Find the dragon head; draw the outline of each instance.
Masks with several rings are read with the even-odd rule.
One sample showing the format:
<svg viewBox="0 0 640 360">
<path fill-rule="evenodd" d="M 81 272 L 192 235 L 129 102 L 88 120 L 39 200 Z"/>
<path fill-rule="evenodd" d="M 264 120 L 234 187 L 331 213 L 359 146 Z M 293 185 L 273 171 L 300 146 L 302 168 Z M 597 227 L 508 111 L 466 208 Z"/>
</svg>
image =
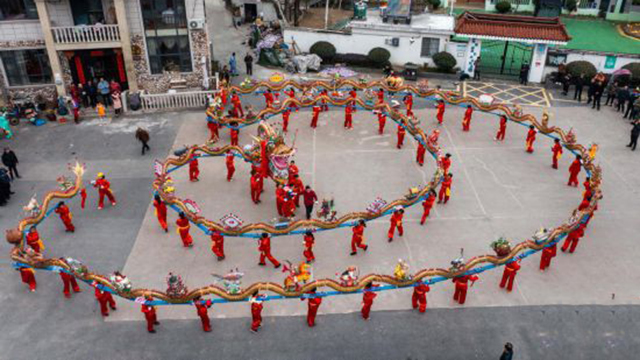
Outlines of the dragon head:
<svg viewBox="0 0 640 360">
<path fill-rule="evenodd" d="M 258 131 L 257 136 L 253 137 L 254 142 L 246 148 L 252 154 L 252 158 L 259 162 L 261 147 L 260 145 L 262 141 L 266 141 L 266 154 L 269 161 L 269 169 L 274 178 L 284 180 L 288 178 L 288 168 L 290 159 L 296 153 L 294 149 L 285 144 L 284 136 L 280 131 L 276 131 L 271 125 L 265 122 L 261 122 L 258 127 Z"/>
</svg>

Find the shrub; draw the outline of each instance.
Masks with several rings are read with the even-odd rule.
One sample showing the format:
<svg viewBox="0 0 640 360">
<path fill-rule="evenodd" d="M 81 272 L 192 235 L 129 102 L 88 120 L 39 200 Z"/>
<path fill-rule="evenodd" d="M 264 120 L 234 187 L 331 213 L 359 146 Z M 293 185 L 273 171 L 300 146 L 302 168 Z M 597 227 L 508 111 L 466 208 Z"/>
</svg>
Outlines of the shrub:
<svg viewBox="0 0 640 360">
<path fill-rule="evenodd" d="M 428 2 L 432 7 L 433 10 L 437 10 L 441 5 L 441 0 L 428 0 Z"/>
<path fill-rule="evenodd" d="M 453 55 L 447 52 L 442 51 L 433 55 L 433 60 L 438 69 L 444 72 L 451 72 L 456 65 L 456 60 Z"/>
<path fill-rule="evenodd" d="M 508 1 L 499 1 L 495 6 L 496 10 L 500 13 L 503 14 L 508 13 L 511 9 L 511 3 Z"/>
<path fill-rule="evenodd" d="M 577 10 L 577 1 L 575 0 L 567 0 L 564 7 L 570 13 L 571 13 Z"/>
<path fill-rule="evenodd" d="M 389 51 L 386 49 L 378 47 L 377 47 L 375 48 L 374 48 L 369 52 L 367 56 L 371 62 L 379 66 L 382 65 L 386 64 L 389 60 L 391 55 Z"/>
<path fill-rule="evenodd" d="M 588 79 L 590 79 L 597 74 L 597 70 L 594 65 L 587 61 L 572 61 L 565 66 L 569 74 L 573 77 L 578 77 L 584 75 Z"/>
<path fill-rule="evenodd" d="M 635 63 L 630 63 L 621 67 L 624 69 L 631 71 L 631 78 L 634 80 L 640 80 L 640 62 L 633 62 Z"/>
<path fill-rule="evenodd" d="M 323 61 L 330 61 L 336 54 L 336 49 L 331 43 L 324 41 L 319 41 L 312 45 L 309 52 L 315 54 L 322 58 Z"/>
</svg>

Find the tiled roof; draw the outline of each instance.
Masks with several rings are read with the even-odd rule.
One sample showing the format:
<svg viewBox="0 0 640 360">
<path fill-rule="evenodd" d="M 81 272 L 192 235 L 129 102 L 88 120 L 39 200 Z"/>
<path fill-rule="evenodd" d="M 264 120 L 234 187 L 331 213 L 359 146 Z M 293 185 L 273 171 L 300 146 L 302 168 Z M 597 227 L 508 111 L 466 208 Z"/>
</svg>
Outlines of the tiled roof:
<svg viewBox="0 0 640 360">
<path fill-rule="evenodd" d="M 564 25 L 559 18 L 551 18 L 527 16 L 517 16 L 497 14 L 473 13 L 465 12 L 458 17 L 456 22 L 455 33 L 460 36 L 477 36 L 481 38 L 492 38 L 506 40 L 537 40 L 541 42 L 566 43 L 571 39 Z"/>
</svg>

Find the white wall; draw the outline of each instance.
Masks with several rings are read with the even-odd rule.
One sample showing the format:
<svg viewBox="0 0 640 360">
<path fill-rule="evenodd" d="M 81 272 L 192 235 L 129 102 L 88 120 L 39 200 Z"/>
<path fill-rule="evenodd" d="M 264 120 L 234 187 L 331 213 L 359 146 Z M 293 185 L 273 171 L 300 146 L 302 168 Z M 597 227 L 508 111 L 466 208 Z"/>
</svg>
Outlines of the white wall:
<svg viewBox="0 0 640 360">
<path fill-rule="evenodd" d="M 444 51 L 445 51 L 453 55 L 456 60 L 456 66 L 462 69 L 464 65 L 465 55 L 467 44 L 465 41 L 464 43 L 458 42 L 448 42 Z"/>
<path fill-rule="evenodd" d="M 131 35 L 143 34 L 143 27 L 140 4 L 138 0 L 129 0 L 125 2 L 127 17 L 127 22 L 129 26 L 129 30 Z"/>
<path fill-rule="evenodd" d="M 311 46 L 319 41 L 327 41 L 331 43 L 335 46 L 338 53 L 344 54 L 349 53 L 367 55 L 370 50 L 376 47 L 386 48 L 391 54 L 390 62 L 395 65 L 403 65 L 408 62 L 422 65 L 426 63 L 430 66 L 434 66 L 433 62 L 430 57 L 421 57 L 422 36 L 417 34 L 412 37 L 408 36 L 389 35 L 381 36 L 374 34 L 353 33 L 352 35 L 336 32 L 321 32 L 313 30 L 296 28 L 286 28 L 284 32 L 284 39 L 289 45 L 294 40 L 301 51 L 308 52 Z M 440 38 L 439 51 L 444 51 L 448 42 L 448 36 L 438 35 L 426 36 L 427 37 Z M 385 44 L 385 39 L 390 39 L 397 36 L 400 39 L 398 47 Z"/>
<path fill-rule="evenodd" d="M 185 4 L 187 12 L 187 19 L 205 19 L 205 11 L 204 0 L 185 0 Z"/>
<path fill-rule="evenodd" d="M 596 67 L 597 71 L 607 74 L 611 73 L 619 69 L 625 65 L 631 63 L 636 62 L 640 62 L 640 58 L 635 58 L 619 56 L 617 58 L 614 69 L 605 69 L 604 67 L 606 60 L 606 56 L 602 55 L 586 54 L 570 53 L 567 57 L 567 63 L 580 60 L 587 61 L 591 63 Z M 557 71 L 557 67 L 550 66 L 546 66 L 545 68 L 543 77 L 552 72 Z"/>
<path fill-rule="evenodd" d="M 62 0 L 58 3 L 47 3 L 47 7 L 52 28 L 53 27 L 72 26 L 74 25 L 69 0 Z"/>
<path fill-rule="evenodd" d="M 0 21 L 0 42 L 17 41 L 44 40 L 44 38 L 39 20 L 6 21 Z"/>
</svg>

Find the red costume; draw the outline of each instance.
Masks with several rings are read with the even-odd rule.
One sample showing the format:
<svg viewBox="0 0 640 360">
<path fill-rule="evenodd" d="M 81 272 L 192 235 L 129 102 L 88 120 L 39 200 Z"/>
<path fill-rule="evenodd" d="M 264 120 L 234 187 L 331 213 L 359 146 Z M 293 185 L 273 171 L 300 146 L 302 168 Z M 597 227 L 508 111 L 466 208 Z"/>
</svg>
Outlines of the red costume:
<svg viewBox="0 0 640 360">
<path fill-rule="evenodd" d="M 443 202 L 446 204 L 450 198 L 452 182 L 452 177 L 448 176 L 445 176 L 445 178 L 442 183 L 440 189 L 438 197 L 438 203 L 442 203 Z"/>
<path fill-rule="evenodd" d="M 219 97 L 220 95 L 221 101 L 223 106 L 226 106 L 228 99 L 228 95 L 226 89 L 223 87 L 220 92 Z"/>
<path fill-rule="evenodd" d="M 251 330 L 256 331 L 257 331 L 260 326 L 261 326 L 262 318 L 261 313 L 263 308 L 263 304 L 260 302 L 252 302 L 251 305 L 252 322 L 251 326 Z"/>
<path fill-rule="evenodd" d="M 558 169 L 558 160 L 560 159 L 563 152 L 562 147 L 557 141 L 552 148 L 553 157 L 552 158 L 552 166 L 554 169 Z"/>
<path fill-rule="evenodd" d="M 167 208 L 165 203 L 161 200 L 154 200 L 153 206 L 155 207 L 155 213 L 157 217 L 158 221 L 161 226 L 165 231 L 166 232 L 168 231 L 167 216 Z"/>
<path fill-rule="evenodd" d="M 357 93 L 356 91 L 352 89 L 349 93 L 351 100 L 350 105 L 356 106 Z"/>
<path fill-rule="evenodd" d="M 455 290 L 453 299 L 461 304 L 465 303 L 468 287 L 468 281 L 472 281 L 472 284 L 479 279 L 477 275 L 462 275 L 464 276 L 456 277 L 452 280 L 455 284 Z"/>
<path fill-rule="evenodd" d="M 386 116 L 384 113 L 380 112 L 377 116 L 378 116 L 379 128 L 379 134 L 383 134 L 386 122 Z"/>
<path fill-rule="evenodd" d="M 67 232 L 74 232 L 75 228 L 72 222 L 72 215 L 69 209 L 65 204 L 62 204 L 57 207 L 55 211 L 60 217 L 65 227 Z"/>
<path fill-rule="evenodd" d="M 283 216 L 284 216 L 283 206 L 285 193 L 284 189 L 282 187 L 278 187 L 275 192 L 276 200 L 276 204 L 278 215 Z"/>
<path fill-rule="evenodd" d="M 405 128 L 401 125 L 398 125 L 397 134 L 397 148 L 400 149 L 402 148 L 404 139 L 406 132 Z"/>
<path fill-rule="evenodd" d="M 381 89 L 377 92 L 378 104 L 380 104 L 384 102 L 384 97 L 385 95 L 384 90 Z"/>
<path fill-rule="evenodd" d="M 500 288 L 507 287 L 507 291 L 512 291 L 514 282 L 517 272 L 521 267 L 517 260 L 507 264 L 504 268 L 502 279 L 500 283 Z"/>
<path fill-rule="evenodd" d="M 552 246 L 547 247 L 543 249 L 540 264 L 540 270 L 544 270 L 550 266 L 551 260 L 551 259 L 555 257 L 557 253 L 557 244 L 553 244 Z"/>
<path fill-rule="evenodd" d="M 397 227 L 399 236 L 403 236 L 403 223 L 402 225 L 403 215 L 404 215 L 402 211 L 397 211 L 392 214 L 392 215 L 390 219 L 390 227 L 388 231 L 388 237 L 389 241 L 392 241 L 394 236 L 395 230 Z"/>
<path fill-rule="evenodd" d="M 445 107 L 445 106 L 443 102 L 439 102 L 437 106 L 437 114 L 436 116 L 439 124 L 442 125 L 444 117 Z"/>
<path fill-rule="evenodd" d="M 313 251 L 313 247 L 315 240 L 314 235 L 312 234 L 305 234 L 304 237 L 304 242 L 305 250 L 303 251 L 303 255 L 306 259 L 306 262 L 309 263 L 314 262 L 315 258 Z"/>
<path fill-rule="evenodd" d="M 238 146 L 239 130 L 240 129 L 233 129 L 233 127 L 230 131 L 231 145 L 234 146 Z"/>
<path fill-rule="evenodd" d="M 408 93 L 404 98 L 404 101 L 407 111 L 408 116 L 411 112 L 412 114 L 413 99 L 412 94 Z"/>
<path fill-rule="evenodd" d="M 196 156 L 192 156 L 192 159 L 189 164 L 189 175 L 190 181 L 199 181 L 199 164 L 198 159 Z"/>
<path fill-rule="evenodd" d="M 418 142 L 418 146 L 417 151 L 416 160 L 420 166 L 423 166 L 424 162 L 424 159 L 426 151 L 425 147 L 421 144 L 423 143 Z"/>
<path fill-rule="evenodd" d="M 35 273 L 34 269 L 25 267 L 23 267 L 19 269 L 21 277 L 22 282 L 26 284 L 28 284 L 29 287 L 31 292 L 35 292 L 37 285 L 35 277 Z"/>
<path fill-rule="evenodd" d="M 40 253 L 44 250 L 44 246 L 42 240 L 40 239 L 38 231 L 33 228 L 28 232 L 26 237 L 27 245 L 29 245 L 35 252 Z"/>
<path fill-rule="evenodd" d="M 286 109 L 282 114 L 283 120 L 283 132 L 288 132 L 288 126 L 290 114 L 291 113 L 290 109 Z"/>
<path fill-rule="evenodd" d="M 102 316 L 109 316 L 109 306 L 113 310 L 117 310 L 115 301 L 112 296 L 110 292 L 101 290 L 97 288 L 95 290 L 95 295 L 96 299 L 99 303 L 101 311 Z"/>
<path fill-rule="evenodd" d="M 413 309 L 418 308 L 420 313 L 425 313 L 427 305 L 426 293 L 430 291 L 430 287 L 423 283 L 419 283 L 414 289 L 412 296 L 412 305 Z"/>
<path fill-rule="evenodd" d="M 365 290 L 363 294 L 362 307 L 361 312 L 363 319 L 368 320 L 369 318 L 371 308 L 374 300 L 377 295 L 375 292 Z"/>
<path fill-rule="evenodd" d="M 352 250 L 351 254 L 353 254 L 357 253 L 357 248 L 360 248 L 366 251 L 368 247 L 368 246 L 364 244 L 364 235 L 363 237 L 365 225 L 361 224 L 358 224 L 352 228 L 352 232 L 351 249 Z"/>
<path fill-rule="evenodd" d="M 273 264 L 275 268 L 279 268 L 281 264 L 272 256 L 270 243 L 271 239 L 267 236 L 268 237 L 262 237 L 259 241 L 259 246 L 258 250 L 260 251 L 260 260 L 259 265 L 266 265 L 265 258 L 266 258 Z"/>
<path fill-rule="evenodd" d="M 288 167 L 288 182 L 290 183 L 295 179 L 295 175 L 299 175 L 299 168 L 294 163 L 290 163 Z"/>
<path fill-rule="evenodd" d="M 293 88 L 288 91 L 285 91 L 285 94 L 287 94 L 291 100 L 295 99 L 295 91 Z M 298 107 L 294 102 L 291 102 L 289 106 L 289 108 L 295 108 L 297 112 L 299 108 Z"/>
<path fill-rule="evenodd" d="M 527 134 L 526 141 L 526 150 L 528 153 L 532 153 L 534 152 L 533 145 L 535 141 L 536 137 L 536 133 L 537 133 L 535 129 L 530 129 Z"/>
<path fill-rule="evenodd" d="M 77 293 L 81 291 L 74 276 L 63 271 L 59 272 L 64 285 L 63 292 L 65 297 L 70 298 L 71 296 L 70 292 L 70 288 L 73 289 L 73 292 Z"/>
<path fill-rule="evenodd" d="M 506 132 L 507 122 L 508 121 L 506 117 L 502 116 L 500 119 L 500 122 L 499 129 L 496 135 L 496 140 L 504 140 Z"/>
<path fill-rule="evenodd" d="M 319 114 L 320 113 L 322 109 L 320 106 L 314 105 L 312 108 L 313 113 L 311 122 L 310 127 L 315 129 L 317 126 L 317 125 Z"/>
<path fill-rule="evenodd" d="M 211 235 L 212 247 L 212 252 L 217 256 L 218 260 L 221 260 L 225 258 L 224 249 L 224 236 L 219 232 L 218 231 L 214 231 Z"/>
<path fill-rule="evenodd" d="M 185 217 L 186 218 L 179 217 L 176 222 L 177 227 L 177 231 L 180 236 L 182 240 L 184 248 L 185 247 L 191 247 L 193 242 L 192 238 L 190 234 L 190 224 L 189 219 Z"/>
<path fill-rule="evenodd" d="M 262 190 L 262 178 L 260 174 L 256 172 L 250 179 L 250 188 L 251 198 L 253 202 L 257 204 L 260 203 L 260 197 Z"/>
<path fill-rule="evenodd" d="M 296 177 L 298 178 L 294 178 L 290 183 L 289 186 L 292 187 L 295 194 L 293 198 L 293 202 L 294 202 L 296 207 L 299 207 L 299 200 L 305 189 L 303 184 L 299 177 Z"/>
<path fill-rule="evenodd" d="M 227 169 L 227 181 L 231 181 L 233 177 L 235 171 L 234 160 L 234 155 L 230 153 L 228 153 L 225 160 Z"/>
<path fill-rule="evenodd" d="M 83 187 L 80 192 L 81 198 L 81 209 L 84 209 L 86 204 L 87 193 L 86 192 L 86 188 Z"/>
<path fill-rule="evenodd" d="M 203 301 L 205 300 L 199 300 L 193 303 L 197 309 L 197 313 L 201 320 L 204 332 L 210 332 L 211 330 L 210 320 L 208 314 L 208 310 L 212 305 L 212 300 Z"/>
<path fill-rule="evenodd" d="M 268 92 L 264 92 L 263 95 L 265 99 L 266 105 L 267 108 L 271 108 L 274 101 L 273 95 L 271 92 L 267 91 Z"/>
<path fill-rule="evenodd" d="M 448 174 L 450 166 L 451 166 L 451 161 L 450 157 L 446 156 L 441 159 L 441 165 L 443 169 L 444 174 Z"/>
<path fill-rule="evenodd" d="M 352 121 L 352 114 L 353 110 L 352 106 L 347 106 L 345 109 L 345 116 L 344 127 L 348 129 L 352 129 L 353 128 Z"/>
<path fill-rule="evenodd" d="M 584 225 L 582 224 L 577 227 L 578 228 L 570 232 L 567 236 L 563 245 L 561 249 L 564 253 L 569 247 L 569 252 L 572 253 L 574 252 L 576 248 L 581 237 L 584 236 Z"/>
<path fill-rule="evenodd" d="M 315 326 L 315 320 L 319 307 L 322 302 L 322 298 L 321 297 L 318 297 L 314 298 L 309 298 L 307 299 L 308 303 L 308 307 L 307 322 L 308 326 L 311 327 Z M 305 299 L 300 299 L 303 300 Z"/>
<path fill-rule="evenodd" d="M 291 195 L 287 195 L 283 198 L 282 205 L 283 216 L 287 218 L 293 217 L 295 212 L 296 206 L 295 208 L 295 203 L 292 196 Z"/>
<path fill-rule="evenodd" d="M 579 159 L 575 159 L 569 168 L 570 177 L 569 178 L 568 185 L 577 187 L 579 183 L 578 178 L 578 174 L 580 173 L 581 169 L 581 163 Z"/>
<path fill-rule="evenodd" d="M 233 106 L 233 111 L 237 114 L 238 114 L 242 117 L 244 117 L 244 113 L 242 107 L 241 101 L 238 95 L 237 94 L 233 94 L 231 100 L 231 102 Z"/>
<path fill-rule="evenodd" d="M 218 129 L 219 129 L 218 124 L 214 121 L 207 121 L 207 126 L 210 132 L 210 140 L 214 141 L 218 139 L 219 138 L 219 134 Z"/>
<path fill-rule="evenodd" d="M 431 194 L 423 201 L 422 205 L 424 210 L 423 213 L 420 223 L 422 225 L 425 223 L 426 219 L 429 215 L 434 203 L 435 203 L 436 198 L 435 194 Z"/>
<path fill-rule="evenodd" d="M 154 306 L 148 305 L 142 305 L 141 310 L 144 314 L 147 322 L 147 326 L 148 332 L 155 333 L 154 326 L 160 324 L 157 320 L 156 311 Z"/>
<path fill-rule="evenodd" d="M 470 129 L 470 124 L 473 112 L 473 108 L 469 106 L 465 112 L 464 117 L 462 123 L 462 130 L 465 131 L 469 131 Z"/>
<path fill-rule="evenodd" d="M 112 206 L 116 206 L 116 201 L 114 196 L 110 188 L 110 182 L 103 177 L 96 180 L 93 186 L 98 188 L 99 196 L 99 204 L 98 209 L 103 209 L 104 203 L 104 197 L 106 196 L 109 200 L 111 202 Z"/>
<path fill-rule="evenodd" d="M 321 110 L 324 111 L 328 111 L 327 99 L 322 99 L 322 103 Z M 323 89 L 320 93 L 321 96 L 327 96 L 328 98 L 328 91 L 325 89 Z"/>
</svg>

